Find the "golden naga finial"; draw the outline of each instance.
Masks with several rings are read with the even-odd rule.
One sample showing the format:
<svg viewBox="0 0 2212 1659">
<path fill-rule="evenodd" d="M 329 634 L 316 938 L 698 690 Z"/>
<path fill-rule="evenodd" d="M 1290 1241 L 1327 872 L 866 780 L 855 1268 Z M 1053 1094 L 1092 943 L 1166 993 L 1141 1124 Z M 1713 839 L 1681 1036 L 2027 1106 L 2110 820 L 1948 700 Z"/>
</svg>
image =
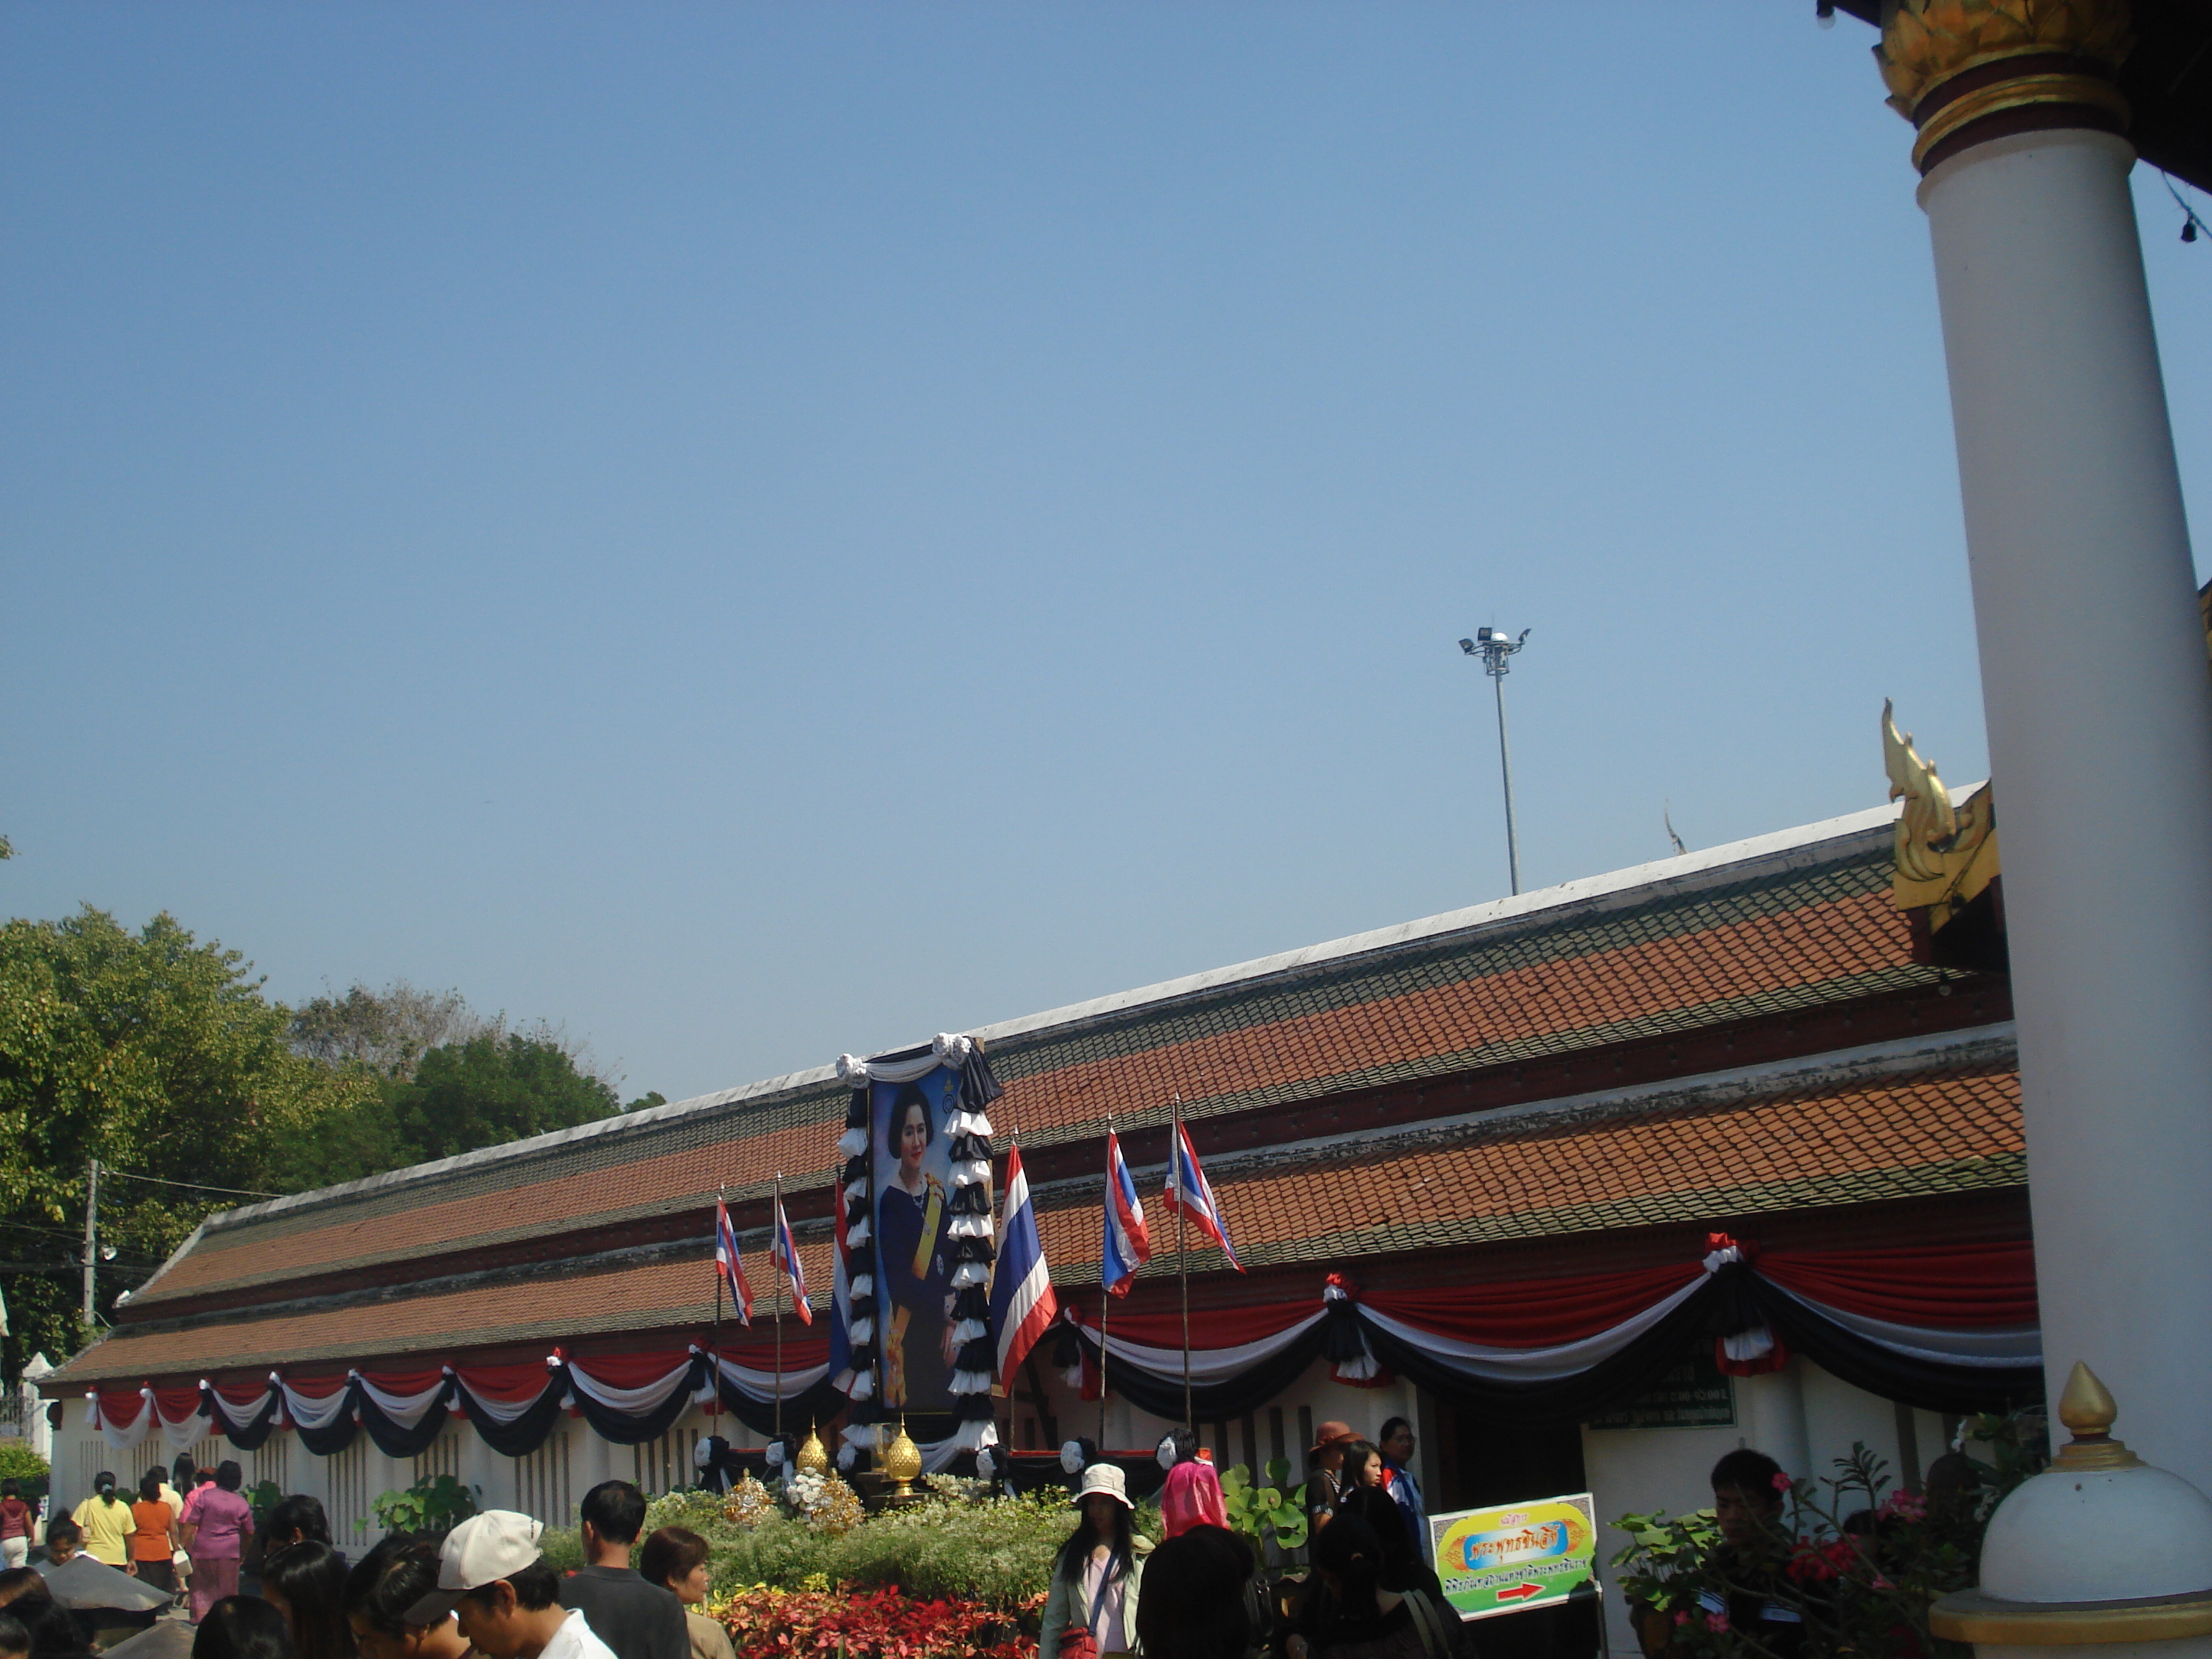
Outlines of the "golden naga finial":
<svg viewBox="0 0 2212 1659">
<path fill-rule="evenodd" d="M 1948 792 L 1933 766 L 1916 753 L 1911 733 L 1900 733 L 1894 720 L 1892 701 L 1885 699 L 1882 724 L 1885 765 L 1890 786 L 1888 799 L 1903 799 L 1905 804 L 1895 828 L 1895 866 L 1901 875 L 1917 881 L 1935 880 L 1945 873 L 1942 854 L 1949 850 L 1958 833 L 1957 817 Z"/>
</svg>

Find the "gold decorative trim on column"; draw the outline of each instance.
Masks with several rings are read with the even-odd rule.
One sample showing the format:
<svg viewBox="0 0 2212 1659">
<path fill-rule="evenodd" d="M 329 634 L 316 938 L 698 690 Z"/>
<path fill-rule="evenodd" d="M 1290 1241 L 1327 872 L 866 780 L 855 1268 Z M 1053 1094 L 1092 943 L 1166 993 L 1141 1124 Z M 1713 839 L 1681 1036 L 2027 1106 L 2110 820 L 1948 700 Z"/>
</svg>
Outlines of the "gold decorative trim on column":
<svg viewBox="0 0 2212 1659">
<path fill-rule="evenodd" d="M 1923 173 L 1962 145 L 1946 144 L 1981 123 L 1992 124 L 1987 136 L 2040 125 L 2081 125 L 2124 131 L 2129 118 L 2128 106 L 2112 78 L 2133 43 L 2127 0 L 1889 0 L 1875 55 L 1893 106 L 1918 129 L 1912 160 Z"/>
</svg>

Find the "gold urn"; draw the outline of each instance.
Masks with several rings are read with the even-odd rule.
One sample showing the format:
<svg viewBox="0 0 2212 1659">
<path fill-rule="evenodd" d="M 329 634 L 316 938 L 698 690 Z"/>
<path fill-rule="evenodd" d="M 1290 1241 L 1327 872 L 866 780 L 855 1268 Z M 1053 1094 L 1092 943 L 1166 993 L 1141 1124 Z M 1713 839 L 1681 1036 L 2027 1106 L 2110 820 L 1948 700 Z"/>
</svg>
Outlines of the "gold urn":
<svg viewBox="0 0 2212 1659">
<path fill-rule="evenodd" d="M 826 1474 L 831 1464 L 828 1451 L 817 1430 L 811 1428 L 808 1437 L 799 1449 L 796 1457 L 796 1467 L 800 1473 Z"/>
<path fill-rule="evenodd" d="M 894 1483 L 894 1500 L 902 1500 L 913 1498 L 912 1483 L 922 1474 L 922 1457 L 918 1447 L 908 1434 L 904 1422 L 902 1418 L 898 1434 L 883 1455 L 883 1471 Z"/>
</svg>

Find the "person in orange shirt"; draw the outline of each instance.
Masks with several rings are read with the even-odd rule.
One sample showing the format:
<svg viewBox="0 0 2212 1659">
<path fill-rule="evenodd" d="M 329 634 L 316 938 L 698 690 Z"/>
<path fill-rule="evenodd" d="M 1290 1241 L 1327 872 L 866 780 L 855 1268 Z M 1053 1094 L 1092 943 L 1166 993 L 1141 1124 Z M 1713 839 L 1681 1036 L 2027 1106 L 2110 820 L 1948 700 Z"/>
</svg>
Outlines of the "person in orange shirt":
<svg viewBox="0 0 2212 1659">
<path fill-rule="evenodd" d="M 130 1571 L 147 1584 L 174 1593 L 177 1589 L 173 1559 L 177 1548 L 177 1512 L 162 1497 L 163 1472 L 156 1469 L 147 1472 L 140 1482 L 138 1498 L 131 1506 L 134 1528 L 130 1539 Z"/>
</svg>

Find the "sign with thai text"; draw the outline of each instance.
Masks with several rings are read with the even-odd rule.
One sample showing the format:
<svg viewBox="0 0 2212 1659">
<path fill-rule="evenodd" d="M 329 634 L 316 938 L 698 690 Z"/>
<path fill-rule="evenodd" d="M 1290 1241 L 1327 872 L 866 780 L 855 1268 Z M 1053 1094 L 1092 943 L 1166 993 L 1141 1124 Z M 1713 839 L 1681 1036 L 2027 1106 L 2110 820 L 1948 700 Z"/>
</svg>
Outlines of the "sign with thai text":
<svg viewBox="0 0 2212 1659">
<path fill-rule="evenodd" d="M 1665 1373 L 1654 1386 L 1611 1413 L 1591 1419 L 1587 1425 L 1593 1429 L 1623 1429 L 1730 1426 L 1736 1421 L 1731 1379 L 1718 1370 L 1709 1341 L 1700 1344 L 1696 1352 Z"/>
<path fill-rule="evenodd" d="M 1573 1595 L 1595 1594 L 1596 1533 L 1593 1495 L 1583 1493 L 1431 1516 L 1429 1521 L 1434 1566 L 1446 1600 L 1464 1620 L 1474 1620 L 1557 1604 Z"/>
</svg>

